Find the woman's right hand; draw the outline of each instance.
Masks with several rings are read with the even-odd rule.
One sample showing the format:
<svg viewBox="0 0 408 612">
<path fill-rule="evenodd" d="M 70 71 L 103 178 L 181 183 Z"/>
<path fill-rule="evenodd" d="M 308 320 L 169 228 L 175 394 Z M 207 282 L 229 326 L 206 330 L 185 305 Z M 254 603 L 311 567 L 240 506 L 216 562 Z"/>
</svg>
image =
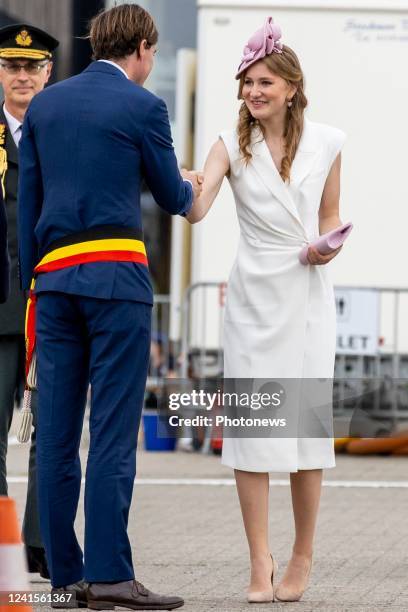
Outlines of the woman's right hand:
<svg viewBox="0 0 408 612">
<path fill-rule="evenodd" d="M 204 180 L 204 176 L 201 172 L 193 171 L 188 170 L 183 168 L 180 171 L 182 178 L 191 182 L 193 188 L 194 200 L 200 197 L 202 190 L 202 185 Z"/>
<path fill-rule="evenodd" d="M 342 247 L 341 246 L 330 254 L 326 255 L 321 254 L 315 247 L 309 246 L 307 254 L 307 259 L 309 264 L 314 265 L 324 265 L 330 262 L 340 251 Z"/>
<path fill-rule="evenodd" d="M 196 223 L 202 220 L 208 212 L 212 205 L 221 187 L 223 179 L 229 170 L 229 158 L 227 150 L 222 140 L 220 138 L 212 147 L 208 155 L 204 168 L 204 174 L 197 175 L 202 177 L 202 191 L 200 197 L 195 200 L 191 209 L 186 218 L 191 224 Z"/>
</svg>

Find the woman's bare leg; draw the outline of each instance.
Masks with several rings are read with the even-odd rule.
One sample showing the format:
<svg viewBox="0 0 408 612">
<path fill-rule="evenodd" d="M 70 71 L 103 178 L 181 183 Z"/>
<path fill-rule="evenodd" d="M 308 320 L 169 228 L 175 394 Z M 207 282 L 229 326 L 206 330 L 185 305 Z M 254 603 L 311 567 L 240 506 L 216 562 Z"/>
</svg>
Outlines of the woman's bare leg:
<svg viewBox="0 0 408 612">
<path fill-rule="evenodd" d="M 269 503 L 269 473 L 263 473 L 235 470 L 235 476 L 244 524 L 249 547 L 251 567 L 251 577 L 249 591 L 253 592 L 267 591 L 271 589 L 272 560 L 270 554 L 268 527 Z"/>
<path fill-rule="evenodd" d="M 313 550 L 313 544 L 321 493 L 322 473 L 321 469 L 315 470 L 305 470 L 290 474 L 292 499 L 295 527 L 295 540 L 291 558 L 283 578 L 277 589 L 277 596 L 282 599 L 299 596 L 300 597 L 307 585 Z"/>
</svg>

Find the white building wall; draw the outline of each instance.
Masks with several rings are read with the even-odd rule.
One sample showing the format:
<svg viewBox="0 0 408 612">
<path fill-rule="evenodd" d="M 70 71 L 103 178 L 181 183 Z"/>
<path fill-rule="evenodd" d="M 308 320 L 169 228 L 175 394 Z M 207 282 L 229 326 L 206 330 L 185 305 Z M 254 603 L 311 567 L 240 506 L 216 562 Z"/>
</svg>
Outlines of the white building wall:
<svg viewBox="0 0 408 612">
<path fill-rule="evenodd" d="M 337 126 L 349 134 L 343 155 L 342 198 L 342 220 L 353 220 L 355 228 L 341 255 L 331 266 L 336 284 L 408 286 L 408 276 L 405 272 L 406 230 L 408 219 L 408 193 L 406 144 L 408 135 L 408 123 L 405 110 L 408 106 L 408 74 L 406 67 L 408 48 L 408 3 L 388 1 L 342 1 L 308 2 L 304 1 L 270 2 L 255 0 L 251 2 L 200 0 L 198 48 L 196 135 L 196 168 L 202 167 L 206 154 L 221 130 L 233 128 L 239 104 L 236 99 L 237 85 L 234 76 L 245 42 L 254 30 L 261 26 L 266 16 L 271 14 L 282 27 L 284 41 L 298 53 L 305 73 L 309 103 L 308 116 L 313 120 Z M 226 180 L 222 191 L 205 221 L 194 227 L 193 238 L 192 269 L 193 281 L 214 279 L 225 280 L 231 267 L 236 246 L 237 230 L 232 197 Z"/>
</svg>

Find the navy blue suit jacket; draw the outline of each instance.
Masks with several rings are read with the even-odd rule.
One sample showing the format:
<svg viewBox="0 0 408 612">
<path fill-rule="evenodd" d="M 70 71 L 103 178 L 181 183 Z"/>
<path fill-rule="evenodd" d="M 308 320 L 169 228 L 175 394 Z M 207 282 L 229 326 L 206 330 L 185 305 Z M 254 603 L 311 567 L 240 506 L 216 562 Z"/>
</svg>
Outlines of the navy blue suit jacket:
<svg viewBox="0 0 408 612">
<path fill-rule="evenodd" d="M 9 267 L 9 261 L 7 245 L 7 226 L 6 213 L 1 188 L 0 186 L 0 303 L 4 303 L 8 297 L 10 284 L 10 280 L 9 276 L 10 272 Z"/>
<path fill-rule="evenodd" d="M 193 196 L 191 185 L 181 178 L 173 148 L 166 105 L 162 100 L 127 78 L 118 68 L 104 62 L 93 62 L 83 73 L 47 88 L 33 99 L 26 114 L 19 148 L 20 162 L 19 197 L 19 244 L 22 288 L 29 288 L 34 268 L 53 241 L 69 234 L 104 225 L 142 229 L 140 201 L 141 179 L 145 179 L 157 203 L 170 214 L 186 214 L 191 207 Z M 152 291 L 148 271 L 145 266 L 128 262 L 97 262 L 39 275 L 35 292 L 55 291 L 108 299 L 125 299 L 152 303 Z"/>
</svg>

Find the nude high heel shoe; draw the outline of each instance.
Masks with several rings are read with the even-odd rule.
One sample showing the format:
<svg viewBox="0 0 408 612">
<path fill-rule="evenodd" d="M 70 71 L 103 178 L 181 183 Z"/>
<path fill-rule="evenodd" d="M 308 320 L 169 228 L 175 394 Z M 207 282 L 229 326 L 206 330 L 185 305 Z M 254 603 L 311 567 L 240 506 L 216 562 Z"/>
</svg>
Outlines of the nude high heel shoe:
<svg viewBox="0 0 408 612">
<path fill-rule="evenodd" d="M 248 603 L 269 603 L 274 601 L 274 594 L 273 585 L 274 577 L 278 569 L 278 565 L 271 555 L 272 562 L 271 585 L 271 589 L 264 591 L 258 591 L 248 592 L 247 599 Z"/>
<path fill-rule="evenodd" d="M 295 591 L 282 585 L 282 581 L 277 587 L 275 593 L 275 600 L 283 602 L 292 602 L 299 601 L 302 597 L 307 587 L 309 579 L 312 566 L 312 558 L 310 562 L 306 577 L 305 586 L 302 590 Z"/>
</svg>

